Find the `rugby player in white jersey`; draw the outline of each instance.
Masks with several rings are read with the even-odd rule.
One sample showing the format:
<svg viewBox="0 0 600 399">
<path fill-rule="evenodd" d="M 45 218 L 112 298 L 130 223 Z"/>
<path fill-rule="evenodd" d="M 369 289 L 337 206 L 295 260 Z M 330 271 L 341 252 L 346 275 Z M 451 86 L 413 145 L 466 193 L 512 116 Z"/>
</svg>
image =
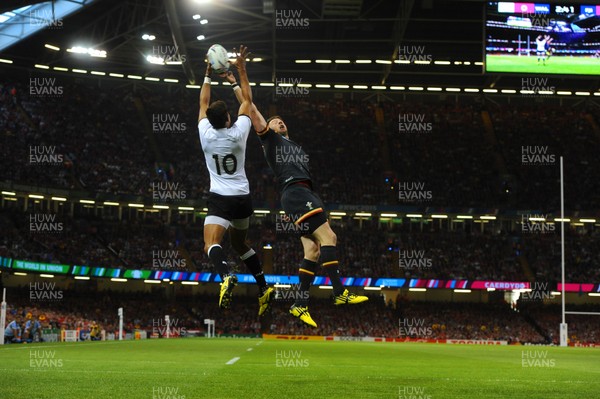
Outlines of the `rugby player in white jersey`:
<svg viewBox="0 0 600 399">
<path fill-rule="evenodd" d="M 200 140 L 210 178 L 210 190 L 208 200 L 208 210 L 204 225 L 204 249 L 222 280 L 219 298 L 219 307 L 226 309 L 231 307 L 232 292 L 237 283 L 237 276 L 230 271 L 221 243 L 226 232 L 229 231 L 231 244 L 254 277 L 259 287 L 259 317 L 268 310 L 274 290 L 267 286 L 260 261 L 256 253 L 246 242 L 249 219 L 253 212 L 248 181 L 245 172 L 245 155 L 247 139 L 251 128 L 250 111 L 251 101 L 243 101 L 239 108 L 237 121 L 233 125 L 225 102 L 221 101 L 210 102 L 211 81 L 210 76 L 212 70 L 208 62 L 206 74 L 201 90 L 198 128 Z M 240 91 L 250 92 L 248 79 L 240 79 Z"/>
<path fill-rule="evenodd" d="M 542 61 L 543 65 L 545 65 L 546 59 L 546 45 L 548 41 L 548 36 L 539 35 L 536 39 L 536 43 L 537 61 L 539 66 L 540 61 Z"/>
</svg>

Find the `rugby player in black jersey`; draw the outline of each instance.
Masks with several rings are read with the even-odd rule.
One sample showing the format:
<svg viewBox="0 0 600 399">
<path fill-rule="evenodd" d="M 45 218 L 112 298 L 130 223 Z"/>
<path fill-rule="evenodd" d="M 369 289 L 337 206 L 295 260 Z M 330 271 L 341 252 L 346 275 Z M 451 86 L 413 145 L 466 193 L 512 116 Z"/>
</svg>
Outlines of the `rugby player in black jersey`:
<svg viewBox="0 0 600 399">
<path fill-rule="evenodd" d="M 314 191 L 308 161 L 308 156 L 300 145 L 290 139 L 286 124 L 280 116 L 272 116 L 267 122 L 254 104 L 251 104 L 251 116 L 252 124 L 260 139 L 267 162 L 274 173 L 281 193 L 281 203 L 286 215 L 295 225 L 304 249 L 304 258 L 299 268 L 300 294 L 288 312 L 313 328 L 318 326 L 308 312 L 309 288 L 313 281 L 318 261 L 322 264 L 333 287 L 333 301 L 334 305 L 355 304 L 367 301 L 369 297 L 352 294 L 344 287 L 340 278 L 336 244 L 337 238 L 330 225 L 322 201 Z M 236 64 L 243 65 L 248 54 L 246 47 L 240 46 L 240 53 L 244 56 L 238 56 Z M 250 98 L 245 99 L 241 90 L 237 90 L 236 95 L 239 101 L 252 100 L 250 91 Z M 237 68 L 240 75 L 246 74 L 246 68 Z M 234 78 L 230 76 L 230 82 L 235 82 Z"/>
</svg>

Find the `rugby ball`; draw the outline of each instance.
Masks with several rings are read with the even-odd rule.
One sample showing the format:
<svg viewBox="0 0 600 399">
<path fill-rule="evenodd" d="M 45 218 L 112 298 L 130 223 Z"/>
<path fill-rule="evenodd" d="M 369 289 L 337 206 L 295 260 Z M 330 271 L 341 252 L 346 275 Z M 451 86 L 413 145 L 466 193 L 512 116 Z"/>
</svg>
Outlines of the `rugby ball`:
<svg viewBox="0 0 600 399">
<path fill-rule="evenodd" d="M 227 72 L 229 69 L 229 61 L 227 51 L 224 47 L 218 44 L 213 44 L 209 49 L 207 53 L 207 58 L 212 68 L 215 73 L 220 74 Z"/>
</svg>

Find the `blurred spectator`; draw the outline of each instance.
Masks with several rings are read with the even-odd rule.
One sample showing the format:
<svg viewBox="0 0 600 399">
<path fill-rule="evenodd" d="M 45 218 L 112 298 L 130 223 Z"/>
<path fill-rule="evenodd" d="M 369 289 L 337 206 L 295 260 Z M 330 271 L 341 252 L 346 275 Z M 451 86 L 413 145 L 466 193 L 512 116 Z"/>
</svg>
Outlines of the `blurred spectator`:
<svg viewBox="0 0 600 399">
<path fill-rule="evenodd" d="M 4 339 L 5 343 L 22 343 L 22 316 L 18 313 L 14 315 L 14 316 L 12 321 L 8 323 L 7 327 L 5 328 L 4 335 Z"/>
</svg>

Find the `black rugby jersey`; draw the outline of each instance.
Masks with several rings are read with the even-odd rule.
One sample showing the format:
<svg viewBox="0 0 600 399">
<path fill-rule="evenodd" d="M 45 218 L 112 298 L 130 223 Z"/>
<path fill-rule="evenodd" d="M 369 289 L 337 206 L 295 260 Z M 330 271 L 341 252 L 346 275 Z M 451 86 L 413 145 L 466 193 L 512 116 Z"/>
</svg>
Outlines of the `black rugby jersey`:
<svg viewBox="0 0 600 399">
<path fill-rule="evenodd" d="M 292 183 L 300 181 L 306 181 L 312 187 L 312 182 L 308 162 L 308 156 L 303 150 L 301 146 L 270 129 L 265 134 L 259 135 L 266 160 L 276 177 L 281 192 Z"/>
</svg>

